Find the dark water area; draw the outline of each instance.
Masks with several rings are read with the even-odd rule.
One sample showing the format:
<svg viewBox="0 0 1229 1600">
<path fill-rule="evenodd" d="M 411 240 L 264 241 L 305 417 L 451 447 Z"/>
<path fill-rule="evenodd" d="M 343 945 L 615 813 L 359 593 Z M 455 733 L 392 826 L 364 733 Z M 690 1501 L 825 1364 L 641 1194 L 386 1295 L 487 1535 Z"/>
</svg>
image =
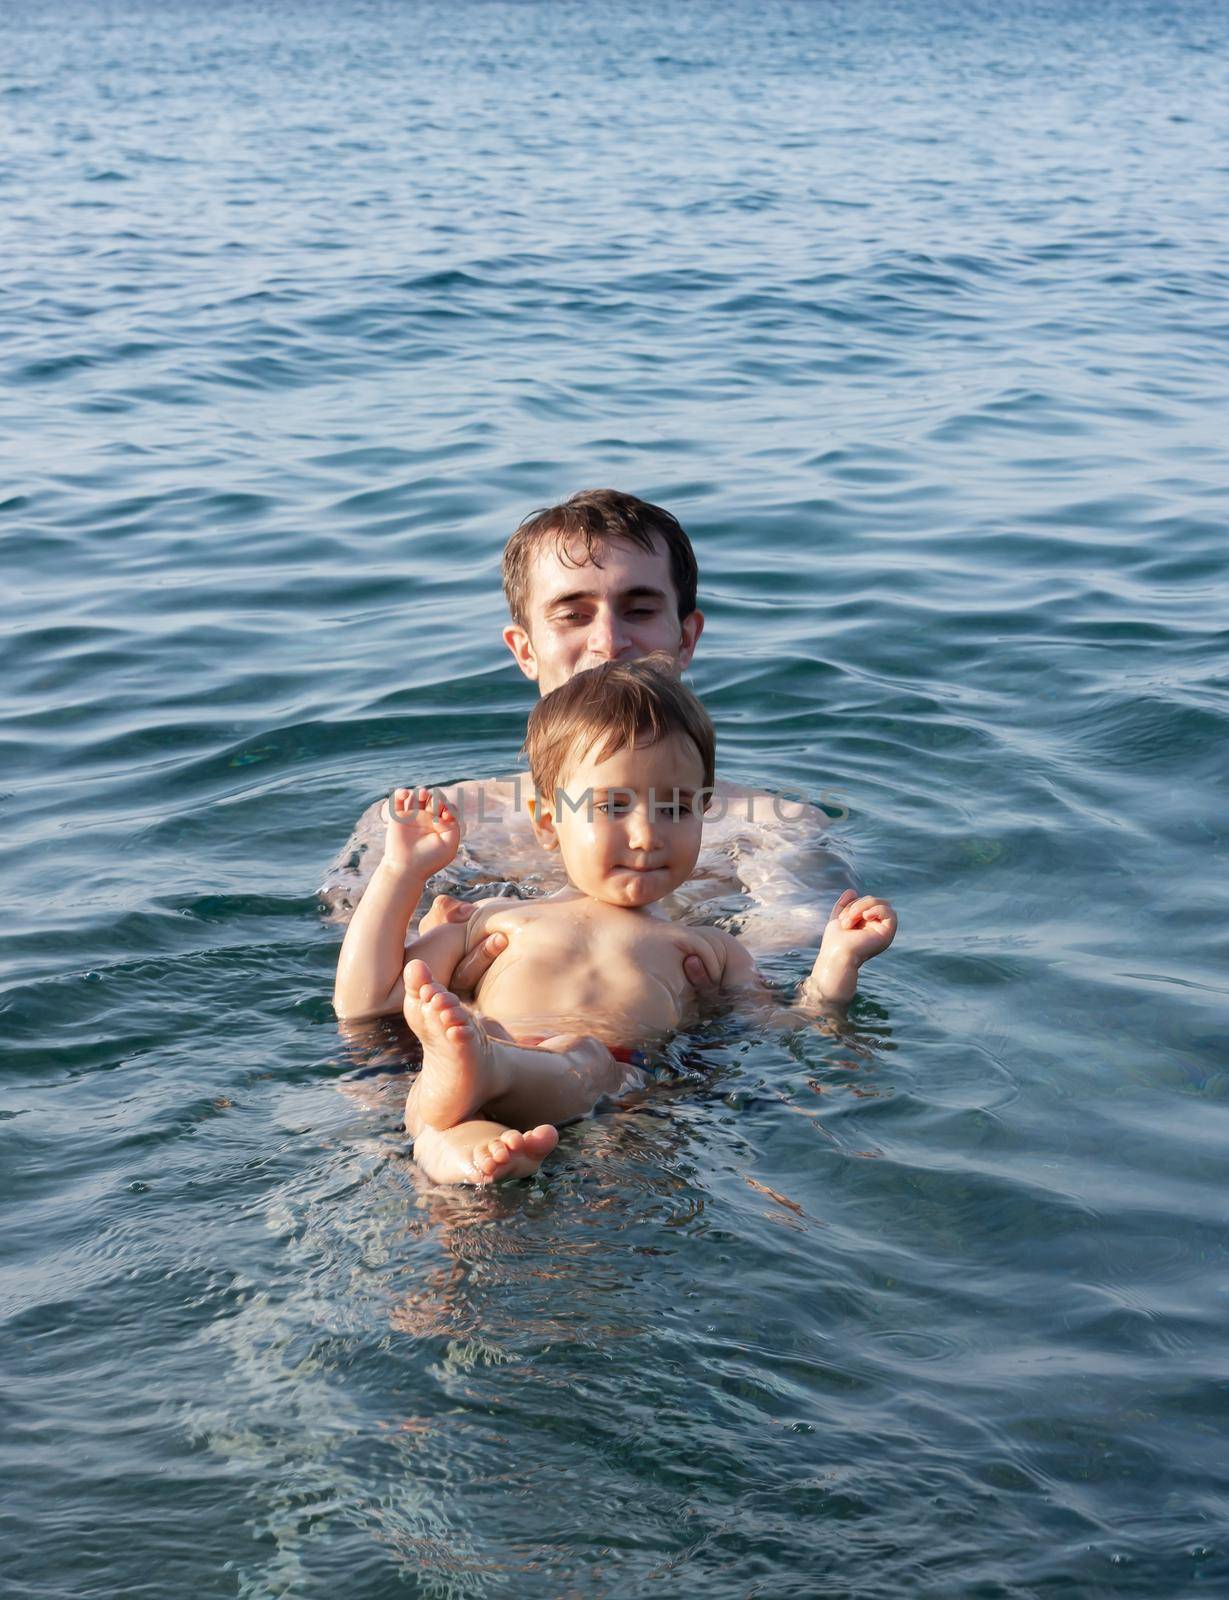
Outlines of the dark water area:
<svg viewBox="0 0 1229 1600">
<path fill-rule="evenodd" d="M 1172 1597 L 1229 1592 L 1229 1349 L 1226 762 L 1229 727 L 1229 25 L 1219 4 L 627 4 L 18 4 L 0 16 L 0 999 L 1 1588 L 12 1597 L 763 1596 Z M 699 1032 L 643 1103 L 574 1125 L 537 1179 L 486 1193 L 432 1190 L 409 1163 L 398 1121 L 413 1049 L 395 1025 L 357 1070 L 328 1003 L 338 940 L 315 891 L 359 811 L 396 782 L 509 771 L 532 699 L 499 642 L 498 551 L 520 516 L 581 486 L 610 483 L 669 505 L 696 541 L 707 626 L 691 677 L 715 717 L 727 777 L 845 800 L 828 845 L 901 909 L 898 944 L 866 974 L 847 1037 Z"/>
</svg>

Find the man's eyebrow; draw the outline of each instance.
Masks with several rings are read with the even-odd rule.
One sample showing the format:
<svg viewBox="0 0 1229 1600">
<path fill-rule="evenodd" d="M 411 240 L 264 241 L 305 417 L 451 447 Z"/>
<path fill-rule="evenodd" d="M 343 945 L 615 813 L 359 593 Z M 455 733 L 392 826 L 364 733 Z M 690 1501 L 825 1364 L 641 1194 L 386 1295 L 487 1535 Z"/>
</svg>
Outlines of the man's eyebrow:
<svg viewBox="0 0 1229 1600">
<path fill-rule="evenodd" d="M 664 590 L 651 585 L 636 585 L 620 591 L 614 596 L 618 601 L 636 598 L 651 598 L 665 601 L 667 597 Z M 589 590 L 575 590 L 550 597 L 545 603 L 545 608 L 549 609 L 582 601 L 597 598 L 597 592 Z"/>
</svg>

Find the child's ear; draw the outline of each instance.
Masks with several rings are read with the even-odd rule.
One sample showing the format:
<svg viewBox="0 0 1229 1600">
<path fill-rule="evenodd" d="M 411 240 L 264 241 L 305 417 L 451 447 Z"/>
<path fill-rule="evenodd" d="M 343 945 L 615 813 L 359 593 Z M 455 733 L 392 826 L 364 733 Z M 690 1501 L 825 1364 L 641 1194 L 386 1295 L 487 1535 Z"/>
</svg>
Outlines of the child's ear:
<svg viewBox="0 0 1229 1600">
<path fill-rule="evenodd" d="M 557 850 L 559 846 L 558 834 L 555 829 L 552 802 L 537 795 L 528 798 L 528 807 L 532 825 L 539 844 L 546 850 Z"/>
</svg>

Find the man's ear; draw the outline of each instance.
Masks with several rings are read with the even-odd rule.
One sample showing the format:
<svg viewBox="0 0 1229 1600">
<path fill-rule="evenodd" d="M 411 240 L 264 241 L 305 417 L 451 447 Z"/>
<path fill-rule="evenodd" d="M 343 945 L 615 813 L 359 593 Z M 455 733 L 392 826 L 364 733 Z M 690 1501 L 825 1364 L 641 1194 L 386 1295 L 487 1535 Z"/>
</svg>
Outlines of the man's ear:
<svg viewBox="0 0 1229 1600">
<path fill-rule="evenodd" d="M 704 626 L 704 615 L 697 609 L 681 622 L 681 638 L 679 650 L 679 667 L 684 670 L 690 663 L 697 643 Z"/>
<path fill-rule="evenodd" d="M 536 795 L 529 798 L 527 803 L 531 821 L 538 842 L 546 850 L 551 851 L 559 849 L 559 839 L 555 828 L 552 802 Z"/>
<path fill-rule="evenodd" d="M 503 628 L 502 637 L 523 674 L 529 679 L 536 682 L 539 676 L 538 665 L 528 630 L 518 624 L 512 623 Z"/>
</svg>

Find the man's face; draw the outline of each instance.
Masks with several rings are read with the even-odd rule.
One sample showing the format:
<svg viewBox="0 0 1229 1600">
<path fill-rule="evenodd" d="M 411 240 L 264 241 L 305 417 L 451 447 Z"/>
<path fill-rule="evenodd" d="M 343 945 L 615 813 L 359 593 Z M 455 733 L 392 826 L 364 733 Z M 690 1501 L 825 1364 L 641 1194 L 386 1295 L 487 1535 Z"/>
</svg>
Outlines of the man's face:
<svg viewBox="0 0 1229 1600">
<path fill-rule="evenodd" d="M 613 660 L 633 660 L 661 651 L 673 656 L 681 670 L 689 664 L 704 621 L 698 610 L 680 622 L 666 546 L 657 538 L 652 553 L 622 541 L 607 541 L 596 548 L 601 565 L 564 563 L 553 544 L 538 548 L 530 573 L 527 629 L 513 622 L 502 634 L 522 671 L 546 694 L 577 673 Z M 584 545 L 574 548 L 577 559 L 583 558 Z"/>
</svg>

